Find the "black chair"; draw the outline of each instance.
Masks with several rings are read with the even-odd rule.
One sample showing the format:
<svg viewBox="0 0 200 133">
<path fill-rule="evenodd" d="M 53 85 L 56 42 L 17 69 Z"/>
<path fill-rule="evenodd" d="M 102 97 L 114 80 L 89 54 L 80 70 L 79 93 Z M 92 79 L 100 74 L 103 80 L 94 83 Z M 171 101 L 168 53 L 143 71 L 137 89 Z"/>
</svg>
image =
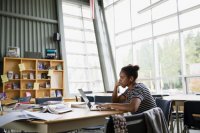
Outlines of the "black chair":
<svg viewBox="0 0 200 133">
<path fill-rule="evenodd" d="M 0 133 L 6 133 L 5 130 L 6 129 L 0 128 Z"/>
<path fill-rule="evenodd" d="M 113 91 L 106 91 L 106 93 L 113 93 Z"/>
<path fill-rule="evenodd" d="M 167 94 L 152 94 L 152 97 L 155 99 L 163 99 L 164 96 L 170 96 Z"/>
<path fill-rule="evenodd" d="M 128 116 L 124 116 L 125 120 L 126 118 L 126 123 L 127 127 L 126 127 L 128 131 L 128 133 L 147 133 L 147 128 L 145 122 L 145 117 L 143 113 L 139 113 L 141 114 L 137 114 Z M 107 123 L 106 122 L 105 133 L 115 133 L 114 129 L 114 125 L 112 116 L 110 116 Z"/>
<path fill-rule="evenodd" d="M 87 96 L 87 97 L 90 102 L 94 102 L 94 96 Z M 90 91 L 84 91 L 85 94 L 92 94 L 94 92 Z M 83 98 L 81 96 L 81 102 L 84 102 Z M 78 99 L 77 96 L 76 99 Z"/>
<path fill-rule="evenodd" d="M 111 103 L 112 101 L 112 96 L 94 96 L 94 98 L 95 104 L 104 103 Z"/>
<path fill-rule="evenodd" d="M 169 123 L 171 115 L 172 105 L 172 101 L 168 100 L 160 99 L 161 98 L 157 98 L 155 99 L 157 107 L 161 108 L 162 112 L 163 111 L 167 124 L 169 125 Z"/>
<path fill-rule="evenodd" d="M 47 98 L 35 98 L 35 103 L 38 104 L 44 104 L 45 102 L 52 101 L 62 101 L 62 97 L 49 97 Z"/>
<path fill-rule="evenodd" d="M 200 129 L 200 119 L 198 118 L 193 117 L 192 114 L 200 114 L 200 101 L 185 101 L 184 104 L 184 132 L 189 133 L 189 129 Z"/>
</svg>

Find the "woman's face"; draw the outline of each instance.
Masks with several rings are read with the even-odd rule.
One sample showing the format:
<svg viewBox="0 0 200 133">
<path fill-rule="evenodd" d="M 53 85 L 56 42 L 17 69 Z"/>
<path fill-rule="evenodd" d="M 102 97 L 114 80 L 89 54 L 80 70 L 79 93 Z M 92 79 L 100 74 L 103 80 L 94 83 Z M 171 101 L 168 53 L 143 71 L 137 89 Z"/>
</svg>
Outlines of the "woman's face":
<svg viewBox="0 0 200 133">
<path fill-rule="evenodd" d="M 130 84 L 130 77 L 129 79 L 125 73 L 121 71 L 119 76 L 120 76 L 119 82 L 122 87 L 124 88 Z"/>
</svg>

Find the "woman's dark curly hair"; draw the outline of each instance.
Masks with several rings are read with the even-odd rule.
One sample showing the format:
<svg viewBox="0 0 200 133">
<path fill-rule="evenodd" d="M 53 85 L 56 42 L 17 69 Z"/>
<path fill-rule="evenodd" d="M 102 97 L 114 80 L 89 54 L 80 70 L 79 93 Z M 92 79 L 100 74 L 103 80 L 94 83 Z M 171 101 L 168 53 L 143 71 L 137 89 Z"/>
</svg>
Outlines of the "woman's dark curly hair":
<svg viewBox="0 0 200 133">
<path fill-rule="evenodd" d="M 137 79 L 138 75 L 139 66 L 137 65 L 132 65 L 130 64 L 121 68 L 121 72 L 124 72 L 129 79 L 131 76 L 133 76 L 135 80 Z"/>
</svg>

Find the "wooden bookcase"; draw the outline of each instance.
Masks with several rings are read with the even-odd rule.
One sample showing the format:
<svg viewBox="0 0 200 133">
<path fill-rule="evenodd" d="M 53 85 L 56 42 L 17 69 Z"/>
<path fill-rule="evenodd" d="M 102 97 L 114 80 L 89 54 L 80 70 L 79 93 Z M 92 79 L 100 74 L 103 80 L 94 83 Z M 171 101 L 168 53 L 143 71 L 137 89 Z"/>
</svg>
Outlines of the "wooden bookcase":
<svg viewBox="0 0 200 133">
<path fill-rule="evenodd" d="M 18 58 L 4 57 L 4 67 L 3 74 L 8 76 L 9 77 L 7 82 L 3 83 L 3 92 L 5 92 L 8 98 L 17 99 L 15 98 L 24 97 L 30 94 L 33 98 L 44 97 L 58 97 L 63 96 L 64 92 L 64 64 L 63 60 L 42 59 L 24 58 Z M 23 66 L 25 68 L 20 71 L 19 64 Z"/>
</svg>

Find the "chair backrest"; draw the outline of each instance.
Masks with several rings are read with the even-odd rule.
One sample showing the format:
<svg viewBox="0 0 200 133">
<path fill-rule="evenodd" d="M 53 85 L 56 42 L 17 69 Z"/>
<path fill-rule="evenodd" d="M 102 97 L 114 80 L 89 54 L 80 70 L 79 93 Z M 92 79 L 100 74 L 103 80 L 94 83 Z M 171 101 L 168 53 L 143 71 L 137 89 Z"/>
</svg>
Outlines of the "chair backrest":
<svg viewBox="0 0 200 133">
<path fill-rule="evenodd" d="M 163 99 L 164 96 L 170 96 L 167 94 L 152 94 L 152 97 L 155 99 Z"/>
<path fill-rule="evenodd" d="M 200 128 L 200 121 L 199 119 L 195 119 L 192 115 L 193 114 L 200 114 L 200 101 L 185 101 L 184 104 L 184 125 L 188 127 L 189 128 L 193 127 Z"/>
<path fill-rule="evenodd" d="M 111 103 L 112 101 L 112 96 L 95 96 L 94 98 L 95 104 L 102 103 Z"/>
<path fill-rule="evenodd" d="M 31 97 L 32 96 L 27 96 L 29 97 L 24 97 L 18 98 L 18 102 L 21 103 L 30 103 Z"/>
<path fill-rule="evenodd" d="M 126 120 L 126 122 L 128 133 L 133 133 L 131 132 L 140 133 L 147 133 L 147 128 L 145 122 L 145 118 L 143 113 L 139 113 L 141 114 L 136 114 L 128 116 L 124 116 L 124 117 Z M 114 129 L 114 125 L 113 120 L 111 115 L 107 123 L 106 124 L 106 128 L 105 132 L 108 133 L 115 133 Z"/>
<path fill-rule="evenodd" d="M 94 96 L 87 96 L 87 97 L 89 101 L 90 102 L 94 102 Z M 81 96 L 81 102 L 84 102 L 83 98 Z"/>
<path fill-rule="evenodd" d="M 84 91 L 85 94 L 92 94 L 94 92 L 92 91 Z"/>
<path fill-rule="evenodd" d="M 157 98 L 155 99 L 157 106 L 157 107 L 161 108 L 161 109 L 163 112 L 168 125 L 169 125 L 170 118 L 172 109 L 172 101 L 168 100 L 160 99 L 161 98 Z"/>
<path fill-rule="evenodd" d="M 106 93 L 113 93 L 113 91 L 106 91 Z"/>
<path fill-rule="evenodd" d="M 62 101 L 62 97 L 50 97 L 46 98 L 35 98 L 35 103 L 38 104 L 42 104 L 49 101 Z"/>
<path fill-rule="evenodd" d="M 89 101 L 90 102 L 94 102 L 94 96 L 87 96 L 87 97 Z M 84 94 L 92 94 L 94 92 L 92 91 L 84 91 Z M 81 96 L 81 102 L 84 102 L 83 98 Z"/>
</svg>

